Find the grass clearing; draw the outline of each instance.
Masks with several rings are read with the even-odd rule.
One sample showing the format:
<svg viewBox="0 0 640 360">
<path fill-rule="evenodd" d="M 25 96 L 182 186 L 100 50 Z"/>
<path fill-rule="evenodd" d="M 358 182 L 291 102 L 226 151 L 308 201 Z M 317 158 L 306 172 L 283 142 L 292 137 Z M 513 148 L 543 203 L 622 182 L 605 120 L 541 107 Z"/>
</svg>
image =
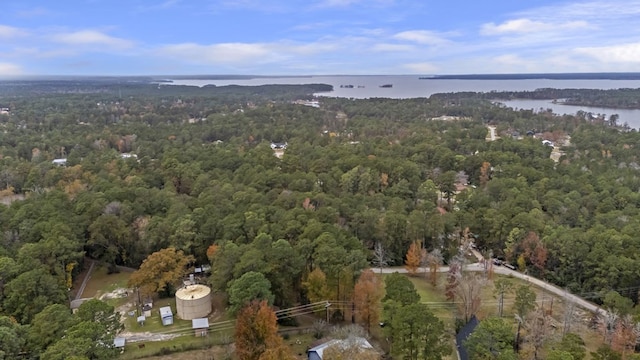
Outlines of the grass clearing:
<svg viewBox="0 0 640 360">
<path fill-rule="evenodd" d="M 120 288 L 126 288 L 128 279 L 132 273 L 124 272 L 109 274 L 107 272 L 107 267 L 96 265 L 86 286 L 82 295 L 82 298 L 98 298 L 102 295 L 113 291 Z"/>
<path fill-rule="evenodd" d="M 186 357 L 189 350 L 198 350 L 199 355 L 209 355 L 208 360 L 213 352 L 222 353 L 225 347 L 221 345 L 222 338 L 211 333 L 209 336 L 199 337 L 192 335 L 181 336 L 167 341 L 153 341 L 130 343 L 125 346 L 125 351 L 121 354 L 119 358 L 124 360 L 148 358 L 156 356 L 161 356 L 158 358 L 177 359 L 181 358 L 186 359 L 192 359 L 195 357 Z"/>
<path fill-rule="evenodd" d="M 151 316 L 146 318 L 144 325 L 139 325 L 137 322 L 137 315 L 131 316 L 127 316 L 125 323 L 125 327 L 128 331 L 135 332 L 147 332 L 162 333 L 179 331 L 181 329 L 191 329 L 191 320 L 183 320 L 177 317 L 176 302 L 175 298 L 163 298 L 165 299 L 160 299 L 155 302 L 151 311 Z M 173 324 L 165 326 L 162 323 L 160 316 L 159 309 L 166 306 L 170 306 L 174 315 L 173 320 Z M 135 305 L 133 304 L 129 307 L 128 311 L 135 311 Z"/>
<path fill-rule="evenodd" d="M 408 276 L 420 296 L 422 302 L 427 303 L 436 316 L 442 320 L 453 333 L 457 311 L 456 305 L 446 299 L 445 292 L 447 273 L 439 273 L 436 288 L 431 284 L 427 275 L 420 273 L 416 276 Z M 528 285 L 537 294 L 536 305 L 542 308 L 546 314 L 552 317 L 552 325 L 549 330 L 551 334 L 547 344 L 553 343 L 554 339 L 560 340 L 562 333 L 566 303 L 562 298 L 538 287 L 525 280 L 509 276 L 493 274 L 493 281 L 502 278 L 508 278 L 515 288 L 522 285 Z M 591 359 L 590 352 L 595 351 L 602 345 L 603 338 L 600 333 L 588 327 L 588 321 L 590 317 L 590 312 L 577 307 L 571 323 L 571 332 L 578 334 L 585 341 L 587 354 L 586 359 Z M 498 315 L 498 300 L 494 293 L 494 285 L 490 282 L 481 289 L 481 301 L 480 310 L 477 315 L 480 319 Z M 515 295 L 513 291 L 505 295 L 504 302 L 504 313 L 503 318 L 509 321 L 513 320 L 515 334 L 516 325 L 513 308 L 515 300 Z M 455 359 L 455 351 L 449 358 Z"/>
</svg>

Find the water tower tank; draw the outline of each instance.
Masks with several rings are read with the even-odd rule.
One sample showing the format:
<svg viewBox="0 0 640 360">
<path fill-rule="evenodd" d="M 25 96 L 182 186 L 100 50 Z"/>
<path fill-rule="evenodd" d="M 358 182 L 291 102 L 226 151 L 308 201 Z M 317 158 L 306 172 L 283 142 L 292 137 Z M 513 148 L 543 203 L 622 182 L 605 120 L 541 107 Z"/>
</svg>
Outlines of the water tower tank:
<svg viewBox="0 0 640 360">
<path fill-rule="evenodd" d="M 211 291 L 209 287 L 198 284 L 183 287 L 176 292 L 176 305 L 178 317 L 184 320 L 189 320 L 206 317 L 211 311 L 212 306 L 211 303 Z"/>
</svg>

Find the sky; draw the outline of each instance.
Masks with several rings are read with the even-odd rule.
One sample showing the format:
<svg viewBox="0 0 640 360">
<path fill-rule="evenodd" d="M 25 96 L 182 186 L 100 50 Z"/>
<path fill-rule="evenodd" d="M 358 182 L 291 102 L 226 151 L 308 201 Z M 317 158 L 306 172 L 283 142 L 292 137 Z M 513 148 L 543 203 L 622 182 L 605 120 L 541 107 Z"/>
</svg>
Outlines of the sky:
<svg viewBox="0 0 640 360">
<path fill-rule="evenodd" d="M 640 72 L 640 0 L 553 1 L 547 0 L 169 0 L 0 0 L 0 76 L 42 75 L 163 75 L 226 74 L 277 75 L 399 75 L 596 72 Z"/>
</svg>

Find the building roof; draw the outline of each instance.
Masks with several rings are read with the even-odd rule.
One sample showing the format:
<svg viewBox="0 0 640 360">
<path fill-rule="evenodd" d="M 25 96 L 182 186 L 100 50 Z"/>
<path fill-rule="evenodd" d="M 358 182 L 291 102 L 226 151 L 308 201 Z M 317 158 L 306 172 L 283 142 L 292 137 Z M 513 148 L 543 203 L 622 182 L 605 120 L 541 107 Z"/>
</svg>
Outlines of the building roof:
<svg viewBox="0 0 640 360">
<path fill-rule="evenodd" d="M 335 339 L 331 340 L 312 348 L 307 351 L 307 353 L 314 352 L 322 359 L 324 350 L 331 346 L 335 345 L 340 346 L 345 348 L 354 344 L 356 344 L 362 349 L 373 349 L 373 347 L 365 338 L 359 337 L 350 337 L 343 340 L 339 339 Z"/>
<path fill-rule="evenodd" d="M 115 338 L 114 339 L 114 347 L 119 348 L 121 348 L 125 346 L 125 341 L 127 340 L 123 337 L 117 337 Z"/>
<path fill-rule="evenodd" d="M 192 329 L 198 329 L 209 328 L 209 325 L 208 318 L 195 318 L 197 319 L 192 319 Z"/>
<path fill-rule="evenodd" d="M 167 306 L 166 307 L 162 307 L 159 309 L 161 317 L 169 316 L 173 316 L 172 312 L 171 307 Z"/>
<path fill-rule="evenodd" d="M 207 296 L 211 293 L 211 289 L 208 286 L 197 284 L 186 286 L 177 290 L 175 294 L 176 298 L 184 300 L 187 299 L 198 299 L 203 298 Z"/>
</svg>

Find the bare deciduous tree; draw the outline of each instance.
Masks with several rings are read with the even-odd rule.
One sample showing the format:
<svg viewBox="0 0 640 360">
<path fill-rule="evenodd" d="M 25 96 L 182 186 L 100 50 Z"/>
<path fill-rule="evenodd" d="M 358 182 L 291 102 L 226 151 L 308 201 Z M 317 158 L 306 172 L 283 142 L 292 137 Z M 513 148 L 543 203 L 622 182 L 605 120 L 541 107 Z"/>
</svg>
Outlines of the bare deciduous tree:
<svg viewBox="0 0 640 360">
<path fill-rule="evenodd" d="M 563 326 L 563 330 L 562 334 L 563 336 L 570 332 L 576 305 L 575 301 L 567 295 L 566 290 L 564 298 L 566 302 L 564 314 Z"/>
<path fill-rule="evenodd" d="M 551 320 L 551 316 L 544 312 L 544 308 L 538 307 L 529 318 L 527 327 L 528 331 L 526 336 L 526 340 L 532 351 L 534 360 L 539 359 L 539 353 L 545 344 L 546 340 L 552 335 Z"/>
<path fill-rule="evenodd" d="M 424 260 L 425 264 L 429 267 L 430 280 L 434 288 L 437 284 L 437 273 L 439 268 L 443 262 L 443 256 L 440 250 L 436 248 L 424 256 Z"/>
<path fill-rule="evenodd" d="M 372 263 L 374 266 L 379 268 L 380 272 L 381 274 L 382 272 L 382 268 L 388 266 L 389 261 L 389 257 L 384 247 L 380 241 L 378 241 L 375 243 L 373 256 Z"/>
<path fill-rule="evenodd" d="M 477 314 L 481 304 L 481 293 L 482 289 L 486 284 L 486 280 L 482 277 L 476 274 L 467 273 L 463 273 L 459 280 L 455 293 L 457 299 L 458 309 L 460 313 L 464 318 L 466 324 L 472 316 Z"/>
</svg>

